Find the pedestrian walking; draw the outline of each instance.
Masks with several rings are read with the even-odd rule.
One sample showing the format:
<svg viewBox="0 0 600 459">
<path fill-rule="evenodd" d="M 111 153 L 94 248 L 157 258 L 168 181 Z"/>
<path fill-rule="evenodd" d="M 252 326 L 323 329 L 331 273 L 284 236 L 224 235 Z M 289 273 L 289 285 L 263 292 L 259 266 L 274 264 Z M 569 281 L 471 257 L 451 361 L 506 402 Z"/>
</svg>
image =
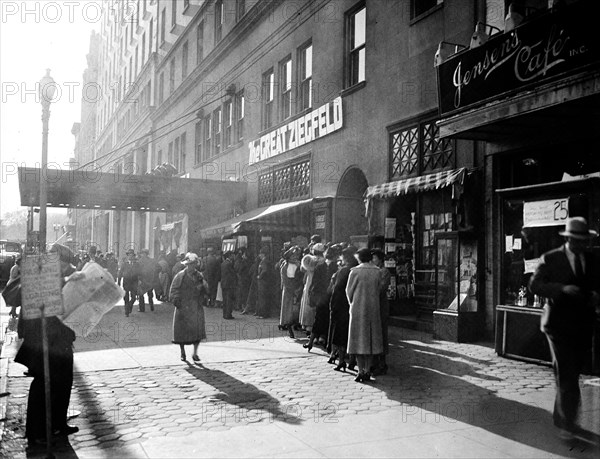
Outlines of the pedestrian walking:
<svg viewBox="0 0 600 459">
<path fill-rule="evenodd" d="M 144 296 L 147 295 L 149 307 L 151 311 L 154 311 L 153 292 L 154 287 L 157 282 L 156 279 L 158 275 L 159 266 L 154 259 L 149 257 L 149 249 L 142 249 L 140 252 L 140 257 L 138 261 L 139 269 L 139 283 L 138 287 L 139 303 L 139 309 L 141 312 L 145 312 L 145 301 Z"/>
<path fill-rule="evenodd" d="M 122 265 L 118 275 L 118 283 L 120 286 L 122 280 L 122 286 L 125 291 L 124 301 L 125 303 L 125 316 L 128 317 L 132 312 L 134 303 L 138 294 L 139 272 L 139 266 L 136 259 L 135 251 L 131 248 L 126 251 L 127 260 Z"/>
<path fill-rule="evenodd" d="M 364 248 L 359 250 L 357 254 L 360 264 L 350 270 L 346 291 L 350 307 L 350 315 L 347 352 L 356 356 L 358 364 L 358 374 L 355 381 L 361 382 L 370 381 L 370 370 L 374 356 L 383 352 L 379 298 L 380 298 L 380 269 L 371 263 L 372 257 L 370 249 Z"/>
<path fill-rule="evenodd" d="M 293 327 L 299 323 L 299 307 L 297 291 L 302 288 L 302 274 L 300 268 L 300 261 L 301 249 L 296 246 L 286 251 L 283 256 L 284 261 L 281 265 L 279 273 L 281 281 L 282 291 L 280 318 L 280 329 L 287 330 L 291 338 L 295 338 Z"/>
<path fill-rule="evenodd" d="M 54 436 L 66 436 L 79 431 L 78 427 L 67 425 L 67 414 L 73 382 L 73 343 L 76 337 L 75 332 L 62 323 L 57 316 L 45 318 L 48 349 L 51 404 L 51 431 Z M 46 422 L 44 373 L 41 319 L 31 319 L 25 320 L 21 317 L 19 321 L 19 335 L 24 339 L 15 357 L 14 361 L 27 367 L 29 375 L 33 377 L 28 396 L 26 425 L 26 437 L 30 446 L 41 445 L 45 443 Z M 78 272 L 73 264 L 74 259 L 73 254 L 68 247 L 54 243 L 49 252 L 58 254 L 61 270 L 62 285 L 85 278 L 85 274 Z"/>
<path fill-rule="evenodd" d="M 187 253 L 182 263 L 186 268 L 177 274 L 173 280 L 169 296 L 175 307 L 173 319 L 173 343 L 180 345 L 180 357 L 182 361 L 186 361 L 185 345 L 193 345 L 192 359 L 196 362 L 200 360 L 197 352 L 200 341 L 206 339 L 205 320 L 202 297 L 207 293 L 207 287 L 202 274 L 198 271 L 199 257 L 194 253 Z"/>
<path fill-rule="evenodd" d="M 119 267 L 118 268 L 118 263 L 114 256 L 114 252 L 109 252 L 106 254 L 105 263 L 105 268 L 111 275 L 115 281 L 117 280 Z"/>
<path fill-rule="evenodd" d="M 554 425 L 560 429 L 560 436 L 567 441 L 578 434 L 580 428 L 576 425 L 581 399 L 579 378 L 584 362 L 592 347 L 593 329 L 598 312 L 600 271 L 597 258 L 588 249 L 591 239 L 597 236 L 597 232 L 589 229 L 586 219 L 582 217 L 574 217 L 567 220 L 565 230 L 558 233 L 566 238 L 565 244 L 542 255 L 540 263 L 530 280 L 530 291 L 547 299 L 541 322 L 541 329 L 546 334 L 551 350 L 556 386 L 556 394 L 553 415 Z"/>
<path fill-rule="evenodd" d="M 347 366 L 346 359 L 350 312 L 350 307 L 346 293 L 346 288 L 351 268 L 359 265 L 355 257 L 356 249 L 352 246 L 342 249 L 342 267 L 333 275 L 332 282 L 330 306 L 330 324 L 328 340 L 328 347 L 331 348 L 331 353 L 330 362 L 334 363 L 336 354 L 339 357 L 338 364 L 333 370 L 344 372 Z"/>
<path fill-rule="evenodd" d="M 388 335 L 389 313 L 389 303 L 387 293 L 391 280 L 391 274 L 388 269 L 384 266 L 385 256 L 383 252 L 379 249 L 372 250 L 373 264 L 379 268 L 380 272 L 380 312 L 382 332 L 382 336 L 383 352 L 376 356 L 373 371 L 375 375 L 387 373 L 388 367 L 386 360 L 386 356 L 389 352 L 389 339 Z"/>
<path fill-rule="evenodd" d="M 208 285 L 208 307 L 216 307 L 216 301 L 218 286 L 221 274 L 221 264 L 218 258 L 214 254 L 213 248 L 207 248 L 207 256 L 205 262 L 205 274 Z"/>
<path fill-rule="evenodd" d="M 258 267 L 257 282 L 257 314 L 258 318 L 268 318 L 270 314 L 270 308 L 273 300 L 274 276 L 274 271 L 272 263 L 270 259 L 270 251 L 268 247 L 262 247 L 259 253 L 260 262 Z"/>
<path fill-rule="evenodd" d="M 232 258 L 233 258 L 233 252 L 229 251 L 224 253 L 223 257 L 223 261 L 221 265 L 221 284 L 223 300 L 222 307 L 223 319 L 228 320 L 234 319 L 232 313 L 235 300 L 235 294 L 237 286 L 237 274 L 236 274 Z"/>
</svg>

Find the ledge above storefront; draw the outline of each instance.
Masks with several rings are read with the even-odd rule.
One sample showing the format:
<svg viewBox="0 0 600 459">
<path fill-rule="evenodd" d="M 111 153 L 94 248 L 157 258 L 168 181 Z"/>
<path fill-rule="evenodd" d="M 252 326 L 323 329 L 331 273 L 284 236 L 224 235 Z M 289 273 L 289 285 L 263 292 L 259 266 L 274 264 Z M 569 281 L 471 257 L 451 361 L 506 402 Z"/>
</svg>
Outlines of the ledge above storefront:
<svg viewBox="0 0 600 459">
<path fill-rule="evenodd" d="M 437 67 L 439 109 L 441 118 L 438 124 L 441 137 L 453 137 L 478 140 L 494 140 L 521 134 L 530 135 L 533 129 L 551 130 L 556 126 L 564 130 L 571 126 L 585 126 L 600 115 L 600 42 L 597 38 L 595 20 L 600 14 L 600 2 L 581 0 L 574 4 L 542 13 L 511 31 L 493 36 L 482 46 L 457 53 Z"/>
</svg>

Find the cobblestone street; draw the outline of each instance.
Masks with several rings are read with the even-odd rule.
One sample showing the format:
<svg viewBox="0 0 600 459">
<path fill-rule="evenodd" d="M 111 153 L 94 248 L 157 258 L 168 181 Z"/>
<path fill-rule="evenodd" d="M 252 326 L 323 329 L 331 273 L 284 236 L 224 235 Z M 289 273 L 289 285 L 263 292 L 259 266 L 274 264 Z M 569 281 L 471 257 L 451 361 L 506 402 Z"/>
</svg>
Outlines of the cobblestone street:
<svg viewBox="0 0 600 459">
<path fill-rule="evenodd" d="M 591 436 L 591 443 L 563 444 L 550 422 L 554 388 L 551 368 L 497 357 L 490 345 L 451 343 L 433 340 L 430 334 L 391 327 L 390 373 L 369 384 L 355 383 L 353 372 L 335 372 L 320 349 L 309 353 L 301 347 L 304 337 L 294 340 L 280 335 L 273 320 L 261 321 L 238 315 L 236 321 L 228 323 L 226 336 L 215 332 L 200 347 L 200 365 L 179 361 L 179 350 L 169 343 L 171 306 L 159 305 L 155 313 L 133 315 L 135 335 L 128 343 L 106 334 L 76 340 L 75 375 L 71 406 L 79 432 L 69 437 L 69 444 L 57 445 L 59 457 L 255 457 L 259 456 L 318 457 L 362 456 L 457 457 L 539 457 L 544 456 L 597 457 L 596 437 Z M 31 379 L 23 375 L 24 367 L 9 361 L 8 408 L 1 451 L 4 457 L 42 457 L 44 451 L 26 451 L 24 427 L 28 389 Z M 584 383 L 584 413 L 582 425 L 598 434 L 600 407 L 599 387 L 589 377 Z M 104 318 L 100 330 L 125 324 L 118 307 Z M 207 324 L 220 328 L 220 309 L 207 309 Z M 7 339 L 2 357 L 11 361 L 15 346 Z M 256 330 L 275 329 L 274 336 L 263 337 Z"/>
</svg>

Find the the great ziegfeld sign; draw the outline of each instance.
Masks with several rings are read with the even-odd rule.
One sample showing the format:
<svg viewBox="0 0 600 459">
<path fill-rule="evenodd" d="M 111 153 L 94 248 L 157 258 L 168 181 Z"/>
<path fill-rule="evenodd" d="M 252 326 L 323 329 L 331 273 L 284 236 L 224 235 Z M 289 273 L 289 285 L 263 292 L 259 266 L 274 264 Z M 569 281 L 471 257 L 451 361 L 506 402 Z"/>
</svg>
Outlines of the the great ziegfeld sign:
<svg viewBox="0 0 600 459">
<path fill-rule="evenodd" d="M 444 115 L 521 90 L 538 85 L 542 82 L 576 70 L 587 65 L 600 62 L 600 43 L 597 22 L 600 17 L 600 1 L 579 1 L 573 5 L 550 11 L 537 18 L 523 24 L 512 31 L 494 36 L 483 46 L 462 52 L 444 62 L 438 68 L 439 111 Z"/>
<path fill-rule="evenodd" d="M 249 143 L 249 164 L 253 164 L 297 148 L 340 129 L 343 125 L 342 98 L 338 97 L 332 101 L 263 135 L 259 138 Z"/>
</svg>

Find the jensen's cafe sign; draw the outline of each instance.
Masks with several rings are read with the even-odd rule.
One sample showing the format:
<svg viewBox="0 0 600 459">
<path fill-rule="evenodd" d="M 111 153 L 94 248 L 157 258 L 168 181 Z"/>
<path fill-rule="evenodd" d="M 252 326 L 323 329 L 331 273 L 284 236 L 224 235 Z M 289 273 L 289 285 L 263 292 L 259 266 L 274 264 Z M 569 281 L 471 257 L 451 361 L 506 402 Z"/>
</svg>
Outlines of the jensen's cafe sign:
<svg viewBox="0 0 600 459">
<path fill-rule="evenodd" d="M 600 0 L 584 0 L 572 5 L 547 12 L 538 17 L 522 24 L 512 31 L 493 36 L 483 46 L 458 53 L 437 67 L 438 74 L 439 106 L 442 115 L 461 110 L 478 103 L 500 98 L 504 95 L 533 87 L 551 78 L 574 72 L 589 64 L 600 63 L 600 45 L 597 22 L 600 17 Z"/>
<path fill-rule="evenodd" d="M 259 138 L 249 143 L 249 164 L 253 164 L 297 148 L 339 130 L 343 126 L 342 98 L 338 97 L 332 101 L 284 125 L 265 134 Z"/>
</svg>

